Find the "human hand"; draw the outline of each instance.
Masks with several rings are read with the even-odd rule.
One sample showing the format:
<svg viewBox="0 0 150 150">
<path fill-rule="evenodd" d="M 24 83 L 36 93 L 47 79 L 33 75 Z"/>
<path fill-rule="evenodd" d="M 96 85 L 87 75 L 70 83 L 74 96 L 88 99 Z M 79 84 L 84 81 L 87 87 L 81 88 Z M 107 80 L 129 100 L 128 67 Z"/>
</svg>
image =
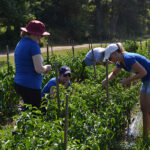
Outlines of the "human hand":
<svg viewBox="0 0 150 150">
<path fill-rule="evenodd" d="M 68 88 L 69 80 L 67 81 L 65 81 L 64 84 L 66 88 Z"/>
<path fill-rule="evenodd" d="M 105 78 L 101 83 L 103 88 L 106 88 L 106 84 L 107 82 Z"/>
<path fill-rule="evenodd" d="M 108 60 L 108 64 L 114 64 L 112 61 Z"/>
<path fill-rule="evenodd" d="M 131 84 L 131 81 L 127 78 L 122 78 L 120 81 L 120 83 L 125 84 Z"/>
<path fill-rule="evenodd" d="M 49 73 L 52 69 L 51 66 L 52 65 L 46 65 L 45 64 L 46 68 L 45 74 Z"/>
</svg>

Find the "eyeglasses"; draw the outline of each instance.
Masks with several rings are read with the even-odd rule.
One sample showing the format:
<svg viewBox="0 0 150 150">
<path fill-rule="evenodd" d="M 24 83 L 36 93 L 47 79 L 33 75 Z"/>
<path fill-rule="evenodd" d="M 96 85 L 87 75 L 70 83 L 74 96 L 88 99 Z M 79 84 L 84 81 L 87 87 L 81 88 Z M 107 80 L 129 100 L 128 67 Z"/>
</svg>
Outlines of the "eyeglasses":
<svg viewBox="0 0 150 150">
<path fill-rule="evenodd" d="M 69 73 L 67 74 L 62 75 L 65 77 L 69 76 L 67 77 L 71 77 L 71 74 Z"/>
</svg>

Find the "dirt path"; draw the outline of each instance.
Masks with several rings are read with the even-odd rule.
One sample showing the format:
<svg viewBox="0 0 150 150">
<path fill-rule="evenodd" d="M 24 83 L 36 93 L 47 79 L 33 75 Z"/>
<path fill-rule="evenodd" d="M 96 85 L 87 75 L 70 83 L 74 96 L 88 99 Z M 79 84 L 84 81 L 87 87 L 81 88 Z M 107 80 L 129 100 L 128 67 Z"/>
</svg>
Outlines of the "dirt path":
<svg viewBox="0 0 150 150">
<path fill-rule="evenodd" d="M 53 48 L 52 46 L 53 51 L 57 51 L 64 50 L 72 49 L 72 46 L 54 46 Z M 75 45 L 74 47 L 75 49 L 78 48 L 86 48 L 87 47 L 88 49 L 89 45 L 90 44 L 83 44 L 79 45 Z M 47 48 L 41 48 L 42 53 L 47 51 Z M 0 54 L 0 57 L 6 57 L 7 55 L 8 54 Z M 100 46 L 100 44 L 98 43 L 95 43 L 91 45 L 95 46 Z M 10 56 L 13 56 L 14 54 L 14 52 L 12 52 L 8 55 Z M 51 46 L 50 48 L 49 46 L 49 50 L 51 50 Z"/>
</svg>

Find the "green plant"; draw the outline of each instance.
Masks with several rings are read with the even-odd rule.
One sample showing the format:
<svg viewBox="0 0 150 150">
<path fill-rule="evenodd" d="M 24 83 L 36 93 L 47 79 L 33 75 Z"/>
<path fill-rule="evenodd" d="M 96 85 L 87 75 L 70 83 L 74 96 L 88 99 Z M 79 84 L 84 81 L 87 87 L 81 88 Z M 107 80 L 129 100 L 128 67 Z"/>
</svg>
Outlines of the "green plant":
<svg viewBox="0 0 150 150">
<path fill-rule="evenodd" d="M 138 48 L 138 45 L 136 41 L 126 40 L 124 44 L 124 47 L 126 51 L 131 52 L 136 52 Z"/>
</svg>

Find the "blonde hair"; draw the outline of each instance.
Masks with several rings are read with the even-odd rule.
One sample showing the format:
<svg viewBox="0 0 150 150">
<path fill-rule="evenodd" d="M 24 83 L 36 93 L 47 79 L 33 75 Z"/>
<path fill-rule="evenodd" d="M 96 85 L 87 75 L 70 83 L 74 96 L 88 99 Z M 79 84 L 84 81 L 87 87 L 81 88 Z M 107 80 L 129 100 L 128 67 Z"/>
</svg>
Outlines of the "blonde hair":
<svg viewBox="0 0 150 150">
<path fill-rule="evenodd" d="M 122 53 L 126 53 L 127 51 L 126 52 L 122 44 L 123 43 L 116 43 L 116 44 L 118 47 L 118 52 Z"/>
<path fill-rule="evenodd" d="M 21 31 L 20 36 L 22 37 L 26 37 L 32 35 L 30 33 L 23 31 Z"/>
</svg>

